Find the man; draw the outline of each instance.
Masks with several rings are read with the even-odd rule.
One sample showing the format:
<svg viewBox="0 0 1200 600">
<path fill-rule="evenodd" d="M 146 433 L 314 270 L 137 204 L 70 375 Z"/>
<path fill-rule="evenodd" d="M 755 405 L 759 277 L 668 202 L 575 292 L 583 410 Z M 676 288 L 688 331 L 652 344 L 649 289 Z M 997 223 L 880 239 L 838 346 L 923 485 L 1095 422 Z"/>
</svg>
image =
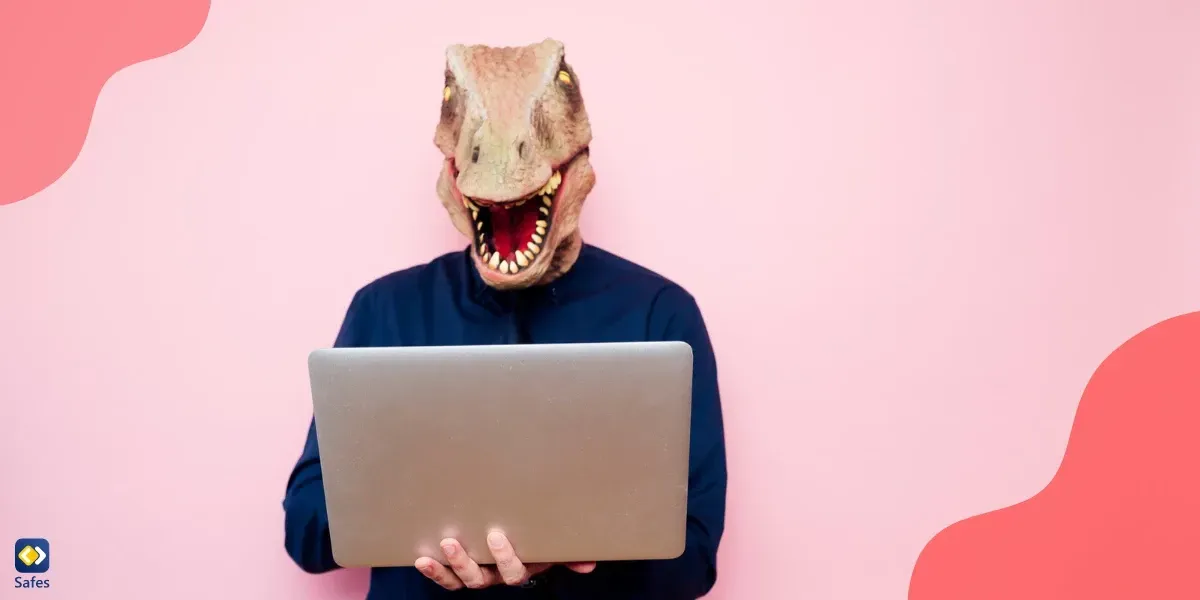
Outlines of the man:
<svg viewBox="0 0 1200 600">
<path fill-rule="evenodd" d="M 471 240 L 468 248 L 380 278 L 359 290 L 352 300 L 334 345 L 342 347 L 597 342 L 672 340 L 689 342 L 695 356 L 686 550 L 675 560 L 556 565 L 523 565 L 502 532 L 490 532 L 487 542 L 497 565 L 477 566 L 454 539 L 441 543 L 449 568 L 427 556 L 411 567 L 373 568 L 368 599 L 464 597 L 509 598 L 693 600 L 709 592 L 716 579 L 716 555 L 724 524 L 726 468 L 722 418 L 714 356 L 703 319 L 694 299 L 679 286 L 639 266 L 583 242 L 578 227 L 583 202 L 595 183 L 587 152 L 591 133 L 576 74 L 564 59 L 563 45 L 550 39 L 521 49 L 455 45 L 448 49 L 440 119 L 434 142 L 446 157 L 436 189 L 456 228 Z M 285 501 L 285 546 L 292 559 L 306 572 L 319 573 L 338 568 L 332 557 L 317 438 L 310 423 L 306 446 L 289 479 Z M 433 457 L 401 457 L 397 460 L 437 460 Z"/>
</svg>

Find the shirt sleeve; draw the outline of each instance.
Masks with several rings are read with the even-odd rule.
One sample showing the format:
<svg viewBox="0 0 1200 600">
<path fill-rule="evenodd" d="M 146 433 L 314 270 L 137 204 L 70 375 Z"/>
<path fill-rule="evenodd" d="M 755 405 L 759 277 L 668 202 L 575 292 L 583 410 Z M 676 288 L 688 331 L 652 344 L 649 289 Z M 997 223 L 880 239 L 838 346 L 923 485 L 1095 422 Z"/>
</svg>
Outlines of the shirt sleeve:
<svg viewBox="0 0 1200 600">
<path fill-rule="evenodd" d="M 289 476 L 283 506 L 285 514 L 285 548 L 290 557 L 300 568 L 309 573 L 323 573 L 340 568 L 333 559 L 319 450 L 314 421 L 310 421 L 306 441 L 300 457 Z M 366 321 L 364 291 L 360 290 L 352 300 L 335 342 L 334 347 L 350 347 L 366 345 L 364 325 Z"/>
<path fill-rule="evenodd" d="M 717 551 L 724 528 L 727 476 L 723 423 L 715 358 L 703 318 L 693 298 L 679 286 L 671 286 L 660 293 L 651 312 L 648 337 L 653 340 L 688 342 L 693 351 L 693 398 L 686 539 L 685 552 L 673 560 L 600 563 L 591 574 L 577 574 L 558 567 L 552 574 L 552 580 L 561 597 L 571 600 L 582 600 L 618 598 L 633 600 L 694 600 L 708 593 L 715 583 L 717 575 Z"/>
</svg>

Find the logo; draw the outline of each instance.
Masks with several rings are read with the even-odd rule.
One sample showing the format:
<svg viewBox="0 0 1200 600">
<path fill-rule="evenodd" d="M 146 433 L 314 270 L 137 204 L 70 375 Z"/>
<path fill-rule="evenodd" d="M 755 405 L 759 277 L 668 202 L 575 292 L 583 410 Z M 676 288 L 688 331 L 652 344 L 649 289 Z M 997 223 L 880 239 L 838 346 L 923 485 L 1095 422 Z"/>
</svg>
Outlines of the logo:
<svg viewBox="0 0 1200 600">
<path fill-rule="evenodd" d="M 48 540 L 36 538 L 23 538 L 17 540 L 15 546 L 15 568 L 18 573 L 44 573 L 48 571 L 50 566 L 50 546 Z"/>
<path fill-rule="evenodd" d="M 18 573 L 29 574 L 37 574 L 46 573 L 50 566 L 50 546 L 47 540 L 39 538 L 21 538 L 16 541 L 14 549 L 15 568 Z M 14 578 L 14 588 L 37 589 L 50 588 L 50 580 L 46 578 L 40 578 L 36 575 L 23 576 L 19 575 Z"/>
</svg>

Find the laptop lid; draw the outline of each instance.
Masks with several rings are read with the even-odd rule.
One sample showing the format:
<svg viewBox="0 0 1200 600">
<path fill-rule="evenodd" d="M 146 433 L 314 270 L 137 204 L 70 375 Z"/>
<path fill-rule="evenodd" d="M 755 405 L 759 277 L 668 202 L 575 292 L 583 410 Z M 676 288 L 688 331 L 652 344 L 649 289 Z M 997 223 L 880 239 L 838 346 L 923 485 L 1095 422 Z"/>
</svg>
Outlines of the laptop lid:
<svg viewBox="0 0 1200 600">
<path fill-rule="evenodd" d="M 492 564 L 485 537 L 493 528 L 504 531 L 525 563 L 662 559 L 680 556 L 685 542 L 691 402 L 692 352 L 684 342 L 626 342 L 617 343 L 319 349 L 308 360 L 334 559 L 341 566 L 410 566 L 422 555 L 445 561 L 437 544 L 446 537 L 456 537 L 476 563 Z"/>
</svg>

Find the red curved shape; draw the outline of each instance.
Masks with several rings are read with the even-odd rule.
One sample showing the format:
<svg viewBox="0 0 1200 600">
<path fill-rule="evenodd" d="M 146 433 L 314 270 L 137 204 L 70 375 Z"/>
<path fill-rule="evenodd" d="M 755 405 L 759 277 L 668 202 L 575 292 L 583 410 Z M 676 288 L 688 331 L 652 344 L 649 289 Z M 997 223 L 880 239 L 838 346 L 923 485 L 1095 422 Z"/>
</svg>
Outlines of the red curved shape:
<svg viewBox="0 0 1200 600">
<path fill-rule="evenodd" d="M 1062 464 L 1047 488 L 1023 503 L 956 523 L 935 536 L 918 557 L 910 585 L 909 600 L 1055 600 L 1072 599 L 1103 600 L 1200 598 L 1200 313 L 1191 313 L 1156 324 L 1122 345 L 1101 364 L 1084 391 Z"/>
<path fill-rule="evenodd" d="M 27 198 L 51 184 L 65 173 L 81 151 L 101 87 L 121 68 L 179 50 L 197 37 L 209 13 L 210 0 L 8 0 L 0 2 L 0 189 L 0 206 Z"/>
</svg>

